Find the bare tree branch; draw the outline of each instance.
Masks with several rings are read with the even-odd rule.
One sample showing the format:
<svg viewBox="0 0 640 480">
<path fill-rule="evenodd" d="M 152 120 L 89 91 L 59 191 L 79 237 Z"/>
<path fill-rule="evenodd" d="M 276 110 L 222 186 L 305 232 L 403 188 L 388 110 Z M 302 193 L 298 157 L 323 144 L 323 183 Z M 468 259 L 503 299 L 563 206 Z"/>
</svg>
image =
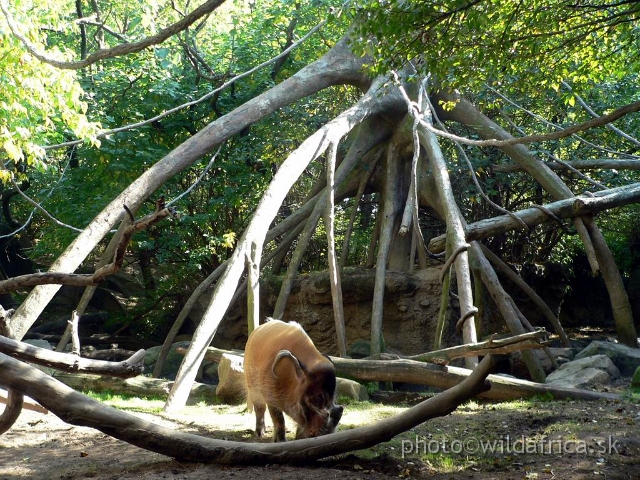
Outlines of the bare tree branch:
<svg viewBox="0 0 640 480">
<path fill-rule="evenodd" d="M 640 141 L 619 129 L 613 125 L 609 124 L 608 123 L 607 128 L 608 128 L 623 138 L 627 140 L 637 146 L 640 146 Z M 599 116 L 586 102 L 582 97 L 575 93 L 574 92 L 574 96 L 583 107 L 592 117 L 596 118 Z M 570 85 L 564 81 L 560 83 L 571 92 L 573 91 Z"/>
<path fill-rule="evenodd" d="M 457 385 L 395 416 L 392 421 L 386 419 L 367 426 L 314 438 L 278 443 L 249 443 L 234 441 L 217 440 L 181 432 L 147 421 L 105 405 L 79 393 L 33 367 L 0 354 L 0 383 L 19 391 L 38 401 L 64 421 L 77 425 L 88 426 L 134 445 L 181 460 L 240 465 L 259 464 L 278 464 L 309 461 L 369 447 L 388 440 L 432 418 L 449 414 L 461 403 L 489 389 L 485 379 L 495 364 L 491 356 L 487 356 L 467 378 Z"/>
<path fill-rule="evenodd" d="M 136 221 L 125 229 L 116 250 L 115 258 L 113 262 L 98 269 L 92 274 L 75 274 L 56 272 L 48 272 L 23 275 L 14 277 L 0 282 L 0 293 L 4 293 L 26 287 L 39 285 L 54 284 L 77 286 L 81 286 L 85 287 L 98 285 L 106 277 L 113 274 L 119 270 L 122 264 L 128 243 L 133 235 L 139 231 L 145 229 L 166 217 L 175 215 L 175 211 L 171 208 L 164 208 Z"/>
<path fill-rule="evenodd" d="M 521 137 L 502 140 L 495 139 L 479 140 L 470 139 L 449 133 L 434 127 L 427 122 L 421 120 L 420 124 L 429 131 L 439 136 L 465 144 L 477 146 L 490 146 L 501 147 L 532 143 L 545 141 L 556 140 L 568 137 L 576 133 L 600 126 L 604 126 L 628 114 L 640 111 L 640 101 L 636 101 L 625 105 L 615 110 L 609 114 L 603 115 L 588 121 L 565 128 L 561 130 L 544 134 L 538 134 Z"/>
</svg>

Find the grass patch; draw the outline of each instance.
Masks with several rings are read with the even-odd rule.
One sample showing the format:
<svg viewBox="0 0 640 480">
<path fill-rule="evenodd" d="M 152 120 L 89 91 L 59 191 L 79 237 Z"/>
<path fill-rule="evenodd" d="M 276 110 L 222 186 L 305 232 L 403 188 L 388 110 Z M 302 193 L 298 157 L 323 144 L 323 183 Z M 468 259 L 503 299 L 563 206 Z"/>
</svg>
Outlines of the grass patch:
<svg viewBox="0 0 640 480">
<path fill-rule="evenodd" d="M 96 391 L 85 391 L 86 395 L 109 406 L 123 410 L 145 413 L 160 414 L 167 398 L 159 396 L 141 397 L 130 395 L 115 394 L 114 392 L 108 391 L 94 392 Z"/>
</svg>

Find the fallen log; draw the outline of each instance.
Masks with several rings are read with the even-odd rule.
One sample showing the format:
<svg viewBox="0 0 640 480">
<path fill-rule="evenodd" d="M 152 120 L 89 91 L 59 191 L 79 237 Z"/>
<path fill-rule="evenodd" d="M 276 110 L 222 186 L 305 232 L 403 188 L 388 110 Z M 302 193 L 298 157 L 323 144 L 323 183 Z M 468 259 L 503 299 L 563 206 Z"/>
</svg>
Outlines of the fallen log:
<svg viewBox="0 0 640 480">
<path fill-rule="evenodd" d="M 256 465 L 294 463 L 302 463 L 369 447 L 386 441 L 432 418 L 449 414 L 460 404 L 474 397 L 487 388 L 484 380 L 495 364 L 490 356 L 485 357 L 475 370 L 459 385 L 428 399 L 392 418 L 388 418 L 367 426 L 314 438 L 277 443 L 249 443 L 211 439 L 170 429 L 107 406 L 98 401 L 85 396 L 31 366 L 0 353 L 0 378 L 7 387 L 15 389 L 33 398 L 48 408 L 63 421 L 76 425 L 91 427 L 115 438 L 146 449 L 181 460 L 236 465 Z"/>
<path fill-rule="evenodd" d="M 0 352 L 23 361 L 29 362 L 67 372 L 82 372 L 109 375 L 121 377 L 131 377 L 139 375 L 144 369 L 143 362 L 146 350 L 139 350 L 128 359 L 120 362 L 110 362 L 99 360 L 94 360 L 41 348 L 2 336 L 0 336 Z"/>
<path fill-rule="evenodd" d="M 378 360 L 360 359 L 348 359 L 330 356 L 335 366 L 337 376 L 360 381 L 376 381 L 408 383 L 446 389 L 458 384 L 470 375 L 472 370 L 464 368 L 425 363 L 409 359 Z M 552 394 L 555 399 L 620 400 L 622 396 L 611 393 L 604 393 L 579 389 L 562 388 L 501 375 L 492 375 L 487 376 L 491 389 L 480 394 L 480 398 L 501 401 L 532 397 L 538 395 Z M 232 352 L 210 346 L 206 352 L 204 358 L 209 361 L 218 362 L 224 353 L 230 353 L 238 355 L 237 351 Z M 184 353 L 187 349 L 178 349 L 177 353 Z"/>
<path fill-rule="evenodd" d="M 533 207 L 513 213 L 530 227 L 554 219 L 543 210 L 547 210 L 555 216 L 560 218 L 577 217 L 632 203 L 640 202 L 640 182 L 626 186 L 597 192 L 590 196 L 584 196 L 574 197 L 547 204 L 543 208 Z M 503 215 L 483 220 L 468 225 L 465 229 L 465 237 L 467 242 L 478 240 L 493 236 L 512 230 L 522 229 L 522 223 L 508 215 Z M 431 239 L 429 243 L 429 250 L 433 253 L 443 252 L 445 248 L 446 236 L 441 235 Z"/>
<path fill-rule="evenodd" d="M 336 375 L 361 381 L 382 381 L 410 383 L 446 389 L 458 384 L 470 375 L 471 371 L 465 368 L 424 363 L 406 359 L 388 360 L 357 360 L 331 357 L 336 369 Z M 505 376 L 492 374 L 488 376 L 487 380 L 491 386 L 490 390 L 480 393 L 481 398 L 499 401 L 511 400 L 531 397 L 537 395 L 551 394 L 555 399 L 614 400 L 622 400 L 621 396 L 617 394 L 558 387 Z"/>
</svg>

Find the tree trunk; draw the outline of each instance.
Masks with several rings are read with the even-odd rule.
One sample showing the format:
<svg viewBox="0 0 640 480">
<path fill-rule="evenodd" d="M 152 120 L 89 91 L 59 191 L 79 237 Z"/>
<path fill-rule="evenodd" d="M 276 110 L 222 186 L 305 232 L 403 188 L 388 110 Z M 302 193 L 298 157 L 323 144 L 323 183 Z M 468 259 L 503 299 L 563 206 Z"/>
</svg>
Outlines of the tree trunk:
<svg viewBox="0 0 640 480">
<path fill-rule="evenodd" d="M 358 212 L 358 208 L 363 198 L 365 189 L 374 171 L 378 161 L 383 152 L 381 149 L 374 153 L 375 156 L 373 162 L 362 177 L 355 199 L 347 229 L 345 233 L 340 260 L 340 268 L 344 268 L 347 260 L 351 236 L 356 217 Z"/>
<path fill-rule="evenodd" d="M 297 180 L 312 160 L 323 154 L 330 143 L 336 142 L 368 117 L 384 112 L 396 100 L 387 96 L 381 98 L 378 90 L 382 82 L 375 82 L 369 92 L 360 99 L 357 104 L 341 114 L 307 139 L 283 162 L 263 196 L 236 248 L 229 260 L 228 266 L 217 284 L 202 320 L 195 332 L 189 349 L 180 367 L 173 387 L 164 408 L 167 411 L 177 410 L 185 406 L 189 387 L 195 377 L 206 347 L 211 341 L 227 309 L 244 269 L 246 250 L 253 241 L 261 248 L 272 222 L 291 187 Z"/>
<path fill-rule="evenodd" d="M 395 224 L 401 209 L 401 198 L 402 192 L 398 185 L 401 180 L 402 170 L 402 163 L 398 157 L 398 149 L 397 138 L 394 136 L 389 143 L 385 160 L 385 169 L 384 190 L 382 194 L 382 212 L 378 214 L 380 218 L 378 249 L 377 256 L 371 319 L 371 355 L 381 354 L 383 345 L 382 331 L 384 296 L 386 281 L 387 264 L 394 234 L 396 233 Z"/>
<path fill-rule="evenodd" d="M 467 318 L 462 327 L 463 343 L 477 343 L 474 318 L 471 313 L 474 309 L 469 264 L 467 252 L 459 249 L 466 244 L 463 226 L 463 220 L 452 191 L 446 164 L 435 135 L 425 129 L 419 129 L 420 143 L 425 150 L 429 159 L 436 184 L 439 197 L 446 216 L 447 233 L 450 239 L 454 256 L 458 251 L 455 266 L 461 318 Z M 474 367 L 479 359 L 472 357 L 468 357 L 464 360 L 468 367 Z"/>
<path fill-rule="evenodd" d="M 335 188 L 335 163 L 337 147 L 336 142 L 329 147 L 329 153 L 327 157 L 327 200 L 325 218 L 325 226 L 327 238 L 328 250 L 328 268 L 330 276 L 330 280 L 333 310 L 336 333 L 336 339 L 339 355 L 343 357 L 347 357 L 347 349 L 341 281 L 339 268 L 336 256 L 335 243 L 335 215 L 334 210 Z"/>
<path fill-rule="evenodd" d="M 123 217 L 122 205 L 126 205 L 134 214 L 145 199 L 168 180 L 190 166 L 227 139 L 280 108 L 332 85 L 345 84 L 366 85 L 369 81 L 361 69 L 367 58 L 356 58 L 351 52 L 346 38 L 339 42 L 319 60 L 305 67 L 288 79 L 206 126 L 152 166 L 103 209 L 50 267 L 51 272 L 73 272 L 117 222 Z M 42 285 L 34 288 L 12 317 L 11 324 L 16 339 L 21 339 L 59 289 L 59 285 Z"/>
<path fill-rule="evenodd" d="M 520 321 L 519 312 L 512 301 L 510 296 L 505 292 L 488 260 L 486 259 L 478 242 L 471 242 L 471 253 L 478 265 L 483 282 L 497 305 L 501 313 L 504 320 L 512 334 L 519 335 L 526 333 L 524 326 Z M 522 352 L 523 360 L 527 366 L 532 379 L 537 382 L 544 382 L 546 377 L 539 359 L 531 350 Z"/>
<path fill-rule="evenodd" d="M 594 222 L 590 225 L 590 232 L 587 231 L 580 217 L 575 217 L 574 223 L 587 250 L 594 249 L 598 265 L 603 265 L 602 273 L 608 292 L 620 341 L 634 348 L 638 348 L 637 336 L 629 302 L 624 290 L 620 273 L 615 264 L 611 266 L 613 259 L 611 252 Z M 573 193 L 551 169 L 538 159 L 522 143 L 512 146 L 501 147 L 508 155 L 529 173 L 556 199 L 573 198 Z M 513 137 L 498 125 L 483 114 L 473 105 L 465 99 L 455 95 L 450 95 L 442 91 L 439 95 L 442 99 L 458 101 L 454 109 L 442 113 L 449 118 L 460 122 L 470 127 L 484 138 L 508 139 Z"/>
<path fill-rule="evenodd" d="M 583 217 L 585 225 L 593 242 L 596 252 L 600 252 L 599 261 L 603 277 L 608 286 L 618 338 L 620 342 L 632 348 L 639 348 L 638 342 L 638 338 L 633 319 L 633 314 L 629 300 L 621 277 L 612 254 L 607 245 L 602 233 L 591 216 Z"/>
</svg>

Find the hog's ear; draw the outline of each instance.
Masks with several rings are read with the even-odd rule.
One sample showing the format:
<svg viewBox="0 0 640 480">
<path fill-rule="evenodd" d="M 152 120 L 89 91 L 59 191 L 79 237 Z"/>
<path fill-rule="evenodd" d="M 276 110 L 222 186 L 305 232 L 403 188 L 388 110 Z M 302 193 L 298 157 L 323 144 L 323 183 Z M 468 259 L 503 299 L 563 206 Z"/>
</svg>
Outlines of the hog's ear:
<svg viewBox="0 0 640 480">
<path fill-rule="evenodd" d="M 303 363 L 299 361 L 297 357 L 288 350 L 280 350 L 276 356 L 272 364 L 272 371 L 273 375 L 277 378 L 277 376 L 275 372 L 275 368 L 281 359 L 286 358 L 290 358 L 294 365 L 296 373 L 297 380 L 302 380 L 306 375 L 307 368 Z"/>
</svg>

